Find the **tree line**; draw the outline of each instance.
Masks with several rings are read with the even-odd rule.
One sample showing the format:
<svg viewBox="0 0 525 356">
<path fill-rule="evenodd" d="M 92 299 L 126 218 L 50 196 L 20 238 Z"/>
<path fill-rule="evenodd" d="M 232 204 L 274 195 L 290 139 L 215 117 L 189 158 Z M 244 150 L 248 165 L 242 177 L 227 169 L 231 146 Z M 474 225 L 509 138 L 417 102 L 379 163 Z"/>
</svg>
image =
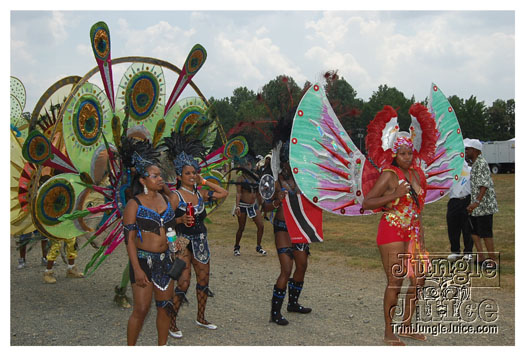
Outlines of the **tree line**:
<svg viewBox="0 0 525 356">
<path fill-rule="evenodd" d="M 271 150 L 272 131 L 277 120 L 298 104 L 303 94 L 313 84 L 308 81 L 301 88 L 291 76 L 280 75 L 265 84 L 259 93 L 245 87 L 237 87 L 230 96 L 221 99 L 209 98 L 211 114 L 218 116 L 229 139 L 240 134 L 247 139 L 252 153 L 264 155 Z M 385 105 L 390 105 L 398 111 L 398 120 L 401 129 L 407 131 L 411 120 L 407 110 L 416 101 L 414 97 L 408 98 L 398 89 L 381 84 L 367 102 L 357 97 L 357 92 L 343 77 L 339 77 L 336 71 L 326 72 L 324 88 L 330 103 L 347 133 L 361 151 L 365 153 L 366 126 Z M 504 100 L 498 99 L 488 106 L 482 101 L 478 101 L 474 95 L 465 100 L 453 94 L 448 99 L 456 113 L 464 137 L 476 138 L 482 141 L 494 141 L 507 140 L 515 137 L 515 99 Z M 427 106 L 428 98 L 421 102 Z M 220 142 L 216 142 L 217 148 Z"/>
</svg>

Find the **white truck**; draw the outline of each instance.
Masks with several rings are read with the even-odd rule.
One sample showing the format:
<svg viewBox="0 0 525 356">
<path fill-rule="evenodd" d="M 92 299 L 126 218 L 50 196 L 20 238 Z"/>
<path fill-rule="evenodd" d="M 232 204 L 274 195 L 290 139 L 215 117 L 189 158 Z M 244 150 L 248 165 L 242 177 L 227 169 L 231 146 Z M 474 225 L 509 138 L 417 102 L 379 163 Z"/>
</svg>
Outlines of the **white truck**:
<svg viewBox="0 0 525 356">
<path fill-rule="evenodd" d="M 482 143 L 482 153 L 487 162 L 488 163 L 492 173 L 495 174 L 502 172 L 514 172 L 515 168 L 515 138 L 505 141 L 488 141 Z"/>
</svg>

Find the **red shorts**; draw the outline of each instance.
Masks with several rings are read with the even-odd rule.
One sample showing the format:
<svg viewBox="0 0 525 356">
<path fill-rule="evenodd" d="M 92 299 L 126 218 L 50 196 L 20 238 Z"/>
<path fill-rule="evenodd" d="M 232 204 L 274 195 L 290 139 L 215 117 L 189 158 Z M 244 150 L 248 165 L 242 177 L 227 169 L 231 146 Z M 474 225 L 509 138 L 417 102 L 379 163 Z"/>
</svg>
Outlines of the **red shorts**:
<svg viewBox="0 0 525 356">
<path fill-rule="evenodd" d="M 382 215 L 378 228 L 378 232 L 376 241 L 377 245 L 381 245 L 390 243 L 395 242 L 410 242 L 410 230 L 406 230 L 399 227 L 394 226 L 390 226 L 389 222 Z"/>
</svg>

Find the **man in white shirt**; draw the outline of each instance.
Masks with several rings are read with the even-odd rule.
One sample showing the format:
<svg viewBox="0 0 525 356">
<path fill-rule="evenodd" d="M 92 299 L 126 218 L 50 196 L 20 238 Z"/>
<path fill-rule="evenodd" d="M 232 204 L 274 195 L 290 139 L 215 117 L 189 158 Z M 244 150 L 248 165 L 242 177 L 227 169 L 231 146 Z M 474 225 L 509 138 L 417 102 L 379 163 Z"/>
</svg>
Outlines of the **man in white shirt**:
<svg viewBox="0 0 525 356">
<path fill-rule="evenodd" d="M 449 261 L 454 261 L 462 257 L 460 246 L 460 235 L 463 234 L 463 240 L 464 244 L 463 257 L 469 260 L 472 258 L 473 241 L 471 235 L 471 230 L 467 208 L 469 206 L 471 198 L 470 171 L 471 169 L 465 160 L 460 178 L 455 182 L 450 191 L 449 195 L 450 199 L 447 206 L 447 215 L 446 215 L 448 234 L 451 247 L 451 253 L 448 257 Z"/>
</svg>

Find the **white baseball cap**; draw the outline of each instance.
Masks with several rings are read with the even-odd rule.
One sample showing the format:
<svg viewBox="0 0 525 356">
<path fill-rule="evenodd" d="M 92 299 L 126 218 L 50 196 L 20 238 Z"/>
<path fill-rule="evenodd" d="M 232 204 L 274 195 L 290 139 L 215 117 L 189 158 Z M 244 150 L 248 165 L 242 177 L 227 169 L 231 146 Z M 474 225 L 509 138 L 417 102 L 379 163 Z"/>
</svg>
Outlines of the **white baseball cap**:
<svg viewBox="0 0 525 356">
<path fill-rule="evenodd" d="M 482 143 L 477 139 L 470 139 L 466 138 L 465 140 L 464 138 L 464 144 L 465 148 L 470 147 L 476 149 L 481 152 L 482 150 Z"/>
</svg>

